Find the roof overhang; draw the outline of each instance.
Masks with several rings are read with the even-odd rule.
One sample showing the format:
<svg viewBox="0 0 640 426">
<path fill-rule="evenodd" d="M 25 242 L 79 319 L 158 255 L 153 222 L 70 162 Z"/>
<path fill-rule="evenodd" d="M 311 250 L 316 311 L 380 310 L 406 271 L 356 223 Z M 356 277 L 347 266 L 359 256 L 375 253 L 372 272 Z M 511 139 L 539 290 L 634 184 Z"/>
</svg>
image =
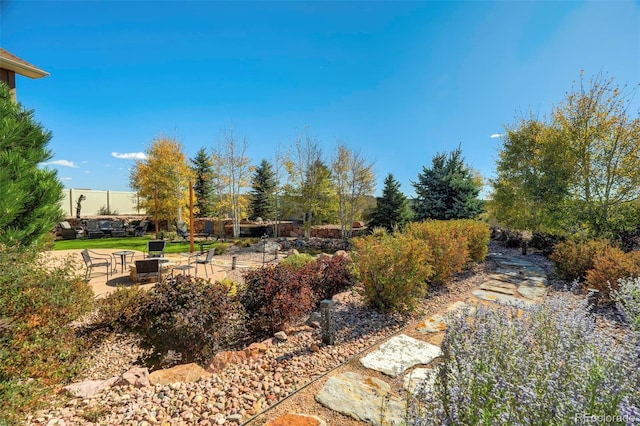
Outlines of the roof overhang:
<svg viewBox="0 0 640 426">
<path fill-rule="evenodd" d="M 10 57 L 14 55 L 8 56 L 4 54 L 6 51 L 0 53 L 0 68 L 12 71 L 20 75 L 35 79 L 45 77 L 50 74 L 43 70 L 38 68 L 31 64 L 16 57 Z"/>
</svg>

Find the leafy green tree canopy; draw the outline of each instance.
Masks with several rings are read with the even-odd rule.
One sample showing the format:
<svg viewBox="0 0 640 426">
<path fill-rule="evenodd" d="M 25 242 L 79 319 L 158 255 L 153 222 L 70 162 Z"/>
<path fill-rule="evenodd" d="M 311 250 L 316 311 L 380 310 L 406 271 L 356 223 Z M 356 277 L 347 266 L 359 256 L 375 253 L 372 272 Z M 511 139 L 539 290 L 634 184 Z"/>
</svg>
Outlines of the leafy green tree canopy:
<svg viewBox="0 0 640 426">
<path fill-rule="evenodd" d="M 34 120 L 34 111 L 24 109 L 12 100 L 8 86 L 0 81 L 0 187 L 2 191 L 0 198 L 0 243 L 10 246 L 18 245 L 28 247 L 40 241 L 63 216 L 59 203 L 63 196 L 63 187 L 57 176 L 56 171 L 38 168 L 38 165 L 52 158 L 52 154 L 46 147 L 52 135 Z"/>
<path fill-rule="evenodd" d="M 416 214 L 416 220 L 434 219 L 439 220 L 476 218 L 484 211 L 483 202 L 478 198 L 481 188 L 481 179 L 473 174 L 470 168 L 465 165 L 460 147 L 448 155 L 442 152 L 433 156 L 431 168 L 423 167 L 423 172 L 418 175 L 418 182 L 411 182 L 415 189 L 417 197 L 414 207 Z"/>
</svg>

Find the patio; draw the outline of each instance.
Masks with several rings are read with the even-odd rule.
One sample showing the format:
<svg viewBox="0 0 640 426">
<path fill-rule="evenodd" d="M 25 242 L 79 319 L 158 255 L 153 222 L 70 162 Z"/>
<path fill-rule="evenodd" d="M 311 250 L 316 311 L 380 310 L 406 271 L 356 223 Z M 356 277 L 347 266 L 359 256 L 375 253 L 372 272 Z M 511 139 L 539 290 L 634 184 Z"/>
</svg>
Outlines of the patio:
<svg viewBox="0 0 640 426">
<path fill-rule="evenodd" d="M 89 283 L 93 290 L 96 298 L 104 297 L 121 286 L 131 286 L 136 284 L 132 279 L 130 266 L 135 265 L 135 261 L 145 259 L 143 251 L 133 251 L 133 260 L 129 255 L 126 266 L 120 265 L 120 256 L 116 256 L 119 264 L 115 264 L 115 258 L 112 262 L 113 270 L 109 274 L 108 280 L 104 268 L 97 268 L 92 271 Z M 52 265 L 62 265 L 67 259 L 71 260 L 79 276 L 84 277 L 86 267 L 81 254 L 82 250 L 57 250 L 45 252 L 45 256 L 49 259 Z M 164 257 L 169 260 L 169 265 L 165 266 L 162 273 L 164 277 L 179 274 L 195 274 L 195 268 L 185 271 L 179 270 L 180 266 L 188 265 L 188 256 L 180 254 L 168 254 Z M 213 273 L 209 272 L 208 278 L 212 280 L 220 280 L 226 277 L 230 267 L 213 264 Z M 120 249 L 100 249 L 95 252 L 113 257 L 113 253 L 120 252 Z M 142 288 L 151 288 L 157 282 L 153 280 L 148 282 L 139 282 Z M 204 277 L 204 271 L 199 269 L 199 276 Z M 173 267 L 178 267 L 174 272 Z"/>
</svg>

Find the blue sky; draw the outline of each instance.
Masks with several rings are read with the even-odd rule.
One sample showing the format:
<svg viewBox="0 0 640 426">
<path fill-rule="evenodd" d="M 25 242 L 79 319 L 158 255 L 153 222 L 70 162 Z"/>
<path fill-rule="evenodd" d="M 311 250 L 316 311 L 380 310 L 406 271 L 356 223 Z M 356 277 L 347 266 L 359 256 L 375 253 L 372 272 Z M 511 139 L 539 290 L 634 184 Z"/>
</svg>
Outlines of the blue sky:
<svg viewBox="0 0 640 426">
<path fill-rule="evenodd" d="M 21 77 L 17 81 L 18 101 L 35 112 L 37 120 L 54 133 L 49 146 L 54 155 L 52 166 L 68 188 L 129 190 L 129 170 L 134 160 L 124 158 L 143 152 L 155 137 L 165 134 L 179 138 L 189 158 L 201 147 L 214 148 L 222 130 L 231 126 L 248 140 L 248 155 L 255 164 L 287 148 L 306 125 L 320 141 L 328 158 L 340 140 L 375 162 L 379 195 L 385 175 L 392 172 L 406 195 L 415 195 L 411 183 L 437 152 L 450 151 L 461 145 L 467 164 L 489 179 L 493 175 L 503 127 L 529 111 L 543 114 L 561 100 L 583 69 L 587 78 L 603 70 L 621 84 L 637 87 L 640 77 L 640 3 L 632 1 L 586 2 L 563 1 L 437 2 L 223 2 L 125 1 L 87 2 L 0 1 L 0 46 L 52 74 L 36 81 Z"/>
</svg>

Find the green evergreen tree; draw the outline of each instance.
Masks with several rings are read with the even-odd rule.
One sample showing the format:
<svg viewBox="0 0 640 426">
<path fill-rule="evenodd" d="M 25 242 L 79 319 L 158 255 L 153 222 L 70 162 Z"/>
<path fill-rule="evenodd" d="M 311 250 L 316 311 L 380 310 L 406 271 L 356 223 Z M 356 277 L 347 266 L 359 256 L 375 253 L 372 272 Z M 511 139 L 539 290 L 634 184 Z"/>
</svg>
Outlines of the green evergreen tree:
<svg viewBox="0 0 640 426">
<path fill-rule="evenodd" d="M 393 175 L 390 172 L 385 179 L 382 197 L 376 197 L 376 206 L 370 216 L 369 227 L 384 227 L 389 231 L 393 231 L 395 227 L 402 228 L 405 224 L 411 220 L 412 213 L 408 205 L 408 201 L 406 197 L 400 190 L 400 183 L 396 181 Z"/>
<path fill-rule="evenodd" d="M 252 179 L 250 196 L 249 217 L 251 219 L 262 218 L 266 220 L 272 220 L 276 218 L 275 196 L 276 186 L 276 180 L 272 165 L 268 161 L 263 159 L 260 164 L 255 170 Z"/>
<path fill-rule="evenodd" d="M 213 165 L 211 158 L 207 153 L 205 148 L 201 147 L 192 160 L 191 158 L 192 168 L 196 177 L 193 185 L 195 198 L 196 198 L 195 205 L 197 209 L 196 217 L 210 217 L 215 216 L 216 210 L 216 199 L 213 181 L 214 176 Z"/>
<path fill-rule="evenodd" d="M 423 172 L 418 175 L 418 182 L 411 182 L 416 191 L 417 197 L 415 202 L 416 220 L 436 219 L 440 220 L 474 218 L 481 214 L 484 209 L 483 203 L 478 197 L 481 187 L 481 181 L 479 176 L 474 176 L 471 170 L 465 165 L 460 148 L 448 154 L 442 153 L 436 154 L 432 160 L 432 165 L 430 169 L 423 167 Z"/>
<path fill-rule="evenodd" d="M 19 245 L 26 247 L 38 242 L 54 228 L 55 224 L 61 220 L 63 214 L 60 207 L 60 202 L 63 196 L 63 186 L 57 177 L 56 170 L 40 169 L 37 165 L 52 158 L 52 153 L 46 147 L 53 135 L 34 120 L 33 110 L 26 110 L 12 100 L 7 84 L 0 83 L 0 193 L 0 243 L 10 246 Z"/>
</svg>

